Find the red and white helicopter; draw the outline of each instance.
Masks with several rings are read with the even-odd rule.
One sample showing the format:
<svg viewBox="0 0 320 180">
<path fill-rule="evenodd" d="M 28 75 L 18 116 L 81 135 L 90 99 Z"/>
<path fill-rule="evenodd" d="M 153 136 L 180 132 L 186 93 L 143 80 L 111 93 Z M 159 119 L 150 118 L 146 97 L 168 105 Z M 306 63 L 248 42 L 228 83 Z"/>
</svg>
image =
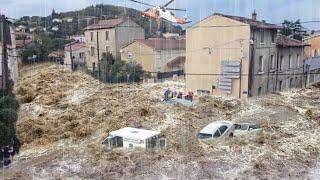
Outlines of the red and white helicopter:
<svg viewBox="0 0 320 180">
<path fill-rule="evenodd" d="M 182 25 L 187 24 L 192 22 L 187 19 L 188 18 L 178 18 L 170 11 L 182 11 L 186 12 L 186 10 L 184 9 L 168 8 L 169 5 L 174 2 L 174 0 L 170 0 L 169 2 L 162 6 L 157 6 L 150 4 L 142 2 L 135 0 L 130 0 L 130 1 L 148 6 L 150 6 L 152 7 L 146 10 L 147 11 L 142 12 L 142 16 L 146 16 L 153 19 L 157 20 L 159 23 L 161 20 L 165 20 L 174 23 Z"/>
</svg>

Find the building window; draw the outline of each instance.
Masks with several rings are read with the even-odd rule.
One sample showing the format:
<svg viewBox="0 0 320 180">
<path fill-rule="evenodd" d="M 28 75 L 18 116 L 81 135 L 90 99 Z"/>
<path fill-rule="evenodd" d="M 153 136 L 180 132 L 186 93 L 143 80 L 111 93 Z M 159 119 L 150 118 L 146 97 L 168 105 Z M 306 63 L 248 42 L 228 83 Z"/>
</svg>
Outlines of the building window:
<svg viewBox="0 0 320 180">
<path fill-rule="evenodd" d="M 95 63 L 93 61 L 92 66 L 93 71 L 97 70 L 96 69 Z"/>
<path fill-rule="evenodd" d="M 283 56 L 280 56 L 279 68 L 281 72 L 283 69 Z"/>
<path fill-rule="evenodd" d="M 291 89 L 292 88 L 294 87 L 293 84 L 293 80 L 295 79 L 291 78 L 290 80 L 290 84 L 289 84 Z"/>
<path fill-rule="evenodd" d="M 258 71 L 259 73 L 263 72 L 263 56 L 260 56 L 259 59 L 259 67 Z"/>
<path fill-rule="evenodd" d="M 273 31 L 271 34 L 271 43 L 275 43 L 276 35 L 275 31 L 274 33 Z"/>
<path fill-rule="evenodd" d="M 91 47 L 91 56 L 94 56 L 95 52 L 95 48 L 93 47 Z"/>
<path fill-rule="evenodd" d="M 289 55 L 289 69 L 292 69 L 293 68 L 292 57 L 293 56 Z"/>
<path fill-rule="evenodd" d="M 274 70 L 275 68 L 275 60 L 274 55 L 271 55 L 270 60 L 271 58 L 271 70 Z"/>
<path fill-rule="evenodd" d="M 82 58 L 80 59 L 84 58 L 85 54 L 83 53 L 79 53 L 79 58 Z"/>
<path fill-rule="evenodd" d="M 265 43 L 265 30 L 263 29 L 261 29 L 261 43 Z"/>
<path fill-rule="evenodd" d="M 279 91 L 282 91 L 283 82 L 281 81 L 279 81 Z"/>
<path fill-rule="evenodd" d="M 160 60 L 161 58 L 161 51 L 156 51 L 156 59 Z"/>
<path fill-rule="evenodd" d="M 300 68 L 300 55 L 298 53 L 297 58 L 297 68 Z"/>
<path fill-rule="evenodd" d="M 109 31 L 106 31 L 105 33 L 106 41 L 110 40 L 109 39 Z"/>
<path fill-rule="evenodd" d="M 261 96 L 262 94 L 262 87 L 259 87 L 258 90 L 258 96 Z"/>
<path fill-rule="evenodd" d="M 91 32 L 91 41 L 94 41 L 94 32 Z"/>
<path fill-rule="evenodd" d="M 128 57 L 126 58 L 131 59 L 133 58 L 133 53 L 129 51 L 128 53 Z"/>
<path fill-rule="evenodd" d="M 106 53 L 110 53 L 110 46 L 106 46 Z"/>
</svg>

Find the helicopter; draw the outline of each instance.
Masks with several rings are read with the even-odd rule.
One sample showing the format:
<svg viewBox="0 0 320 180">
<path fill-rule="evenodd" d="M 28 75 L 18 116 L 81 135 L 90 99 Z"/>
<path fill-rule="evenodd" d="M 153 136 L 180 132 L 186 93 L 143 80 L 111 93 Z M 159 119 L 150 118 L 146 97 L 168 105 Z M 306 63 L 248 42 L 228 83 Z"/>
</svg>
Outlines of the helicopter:
<svg viewBox="0 0 320 180">
<path fill-rule="evenodd" d="M 135 0 L 130 0 L 130 1 L 148 6 L 151 6 L 151 8 L 150 8 L 145 11 L 141 13 L 143 17 L 148 17 L 157 20 L 159 23 L 161 20 L 165 20 L 174 23 L 182 25 L 187 24 L 192 22 L 187 19 L 188 18 L 179 18 L 175 17 L 174 13 L 171 12 L 174 11 L 182 11 L 186 12 L 186 10 L 184 9 L 168 8 L 169 5 L 174 2 L 174 0 L 170 0 L 169 2 L 162 6 L 158 6 L 150 4 Z"/>
</svg>

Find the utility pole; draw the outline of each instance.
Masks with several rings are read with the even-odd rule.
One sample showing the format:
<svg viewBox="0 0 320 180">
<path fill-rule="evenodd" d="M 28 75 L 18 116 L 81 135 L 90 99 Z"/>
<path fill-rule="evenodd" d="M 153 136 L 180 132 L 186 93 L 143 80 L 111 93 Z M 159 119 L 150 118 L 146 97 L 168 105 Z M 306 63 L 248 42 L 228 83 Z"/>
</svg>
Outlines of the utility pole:
<svg viewBox="0 0 320 180">
<path fill-rule="evenodd" d="M 71 69 L 73 72 L 74 68 L 74 64 L 72 54 L 72 44 L 71 35 L 69 35 L 70 43 L 69 45 L 70 53 L 71 65 Z"/>
<path fill-rule="evenodd" d="M 242 83 L 241 85 L 242 81 L 242 62 L 244 58 L 244 51 L 243 47 L 244 49 L 243 45 L 244 41 L 242 38 L 240 41 L 241 50 L 240 55 L 240 74 L 239 78 L 240 76 L 239 85 L 239 99 L 241 99 L 242 93 Z"/>
<path fill-rule="evenodd" d="M 7 48 L 6 50 L 7 41 L 5 33 L 6 31 L 6 19 L 4 15 L 1 15 L 0 18 L 0 31 L 1 45 L 1 71 L 2 69 L 1 82 L 2 84 L 1 88 L 5 89 L 6 87 L 6 83 L 8 75 L 7 74 L 7 58 L 6 54 Z"/>
<path fill-rule="evenodd" d="M 98 64 L 98 76 L 99 82 L 101 77 L 100 64 L 100 57 L 99 42 L 99 33 L 97 30 L 97 50 Z"/>
</svg>

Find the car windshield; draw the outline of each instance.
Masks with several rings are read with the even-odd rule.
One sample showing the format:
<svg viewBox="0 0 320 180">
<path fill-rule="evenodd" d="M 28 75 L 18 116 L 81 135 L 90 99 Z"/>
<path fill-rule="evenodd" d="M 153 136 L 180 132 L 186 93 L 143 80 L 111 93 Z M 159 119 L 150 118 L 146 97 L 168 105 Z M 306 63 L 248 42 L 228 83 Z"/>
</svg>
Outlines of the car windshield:
<svg viewBox="0 0 320 180">
<path fill-rule="evenodd" d="M 199 138 L 197 139 L 205 139 L 212 138 L 212 134 L 210 134 L 198 133 L 197 137 Z"/>
</svg>

